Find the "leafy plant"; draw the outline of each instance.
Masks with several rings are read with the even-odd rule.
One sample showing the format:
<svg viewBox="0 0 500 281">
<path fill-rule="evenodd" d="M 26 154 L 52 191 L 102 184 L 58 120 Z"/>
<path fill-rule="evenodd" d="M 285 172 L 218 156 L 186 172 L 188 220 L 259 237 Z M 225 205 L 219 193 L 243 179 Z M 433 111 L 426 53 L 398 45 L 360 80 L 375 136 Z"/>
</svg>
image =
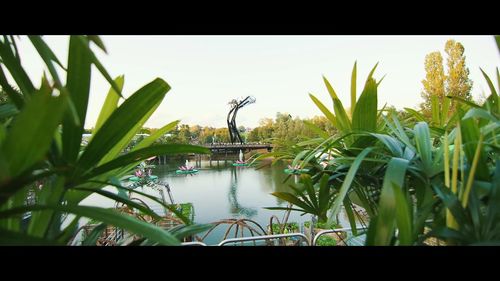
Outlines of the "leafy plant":
<svg viewBox="0 0 500 281">
<path fill-rule="evenodd" d="M 333 237 L 325 235 L 323 235 L 317 240 L 316 245 L 319 246 L 337 246 L 337 241 Z"/>
<path fill-rule="evenodd" d="M 445 103 L 456 102 L 456 112 L 448 116 L 437 110 L 441 105 L 434 103 L 435 114 L 429 119 L 417 112 L 408 110 L 411 118 L 401 119 L 394 110 L 377 109 L 377 83 L 371 78 L 375 67 L 369 75 L 362 94 L 356 102 L 355 88 L 351 87 L 351 110 L 346 110 L 328 81 L 324 80 L 333 102 L 333 112 L 314 96 L 310 95 L 313 101 L 328 119 L 340 131 L 339 135 L 325 136 L 324 131 L 320 136 L 298 144 L 303 149 L 295 153 L 294 164 L 300 163 L 302 167 L 311 166 L 310 182 L 303 190 L 297 189 L 295 194 L 273 194 L 295 205 L 292 209 L 316 215 L 324 222 L 326 216 L 328 223 L 334 222 L 341 206 L 344 206 L 354 233 L 357 218 L 353 211 L 354 203 L 364 208 L 371 219 L 366 239 L 366 245 L 412 245 L 421 244 L 430 237 L 443 239 L 452 244 L 495 243 L 498 219 L 495 208 L 491 207 L 496 198 L 494 169 L 498 158 L 499 108 L 497 91 L 488 76 L 483 73 L 492 93 L 482 106 L 450 95 Z M 320 182 L 328 187 L 328 203 L 320 206 L 318 202 Z M 356 80 L 356 63 L 353 70 L 352 81 Z"/>
<path fill-rule="evenodd" d="M 21 58 L 13 36 L 4 36 L 0 43 L 0 86 L 8 94 L 10 107 L 15 106 L 17 112 L 10 115 L 0 126 L 0 238 L 8 244 L 44 243 L 55 244 L 66 244 L 77 229 L 79 217 L 86 217 L 125 229 L 161 244 L 174 245 L 179 244 L 179 236 L 121 213 L 107 209 L 80 205 L 81 201 L 95 193 L 134 207 L 134 203 L 125 197 L 103 191 L 103 187 L 111 185 L 123 189 L 118 180 L 143 160 L 156 155 L 187 153 L 210 153 L 206 148 L 187 145 L 166 145 L 150 146 L 157 138 L 172 128 L 172 123 L 162 128 L 159 133 L 144 139 L 129 152 L 124 153 L 124 149 L 160 104 L 171 86 L 158 77 L 135 92 L 118 107 L 118 100 L 122 98 L 123 76 L 113 80 L 90 47 L 92 43 L 106 53 L 103 42 L 96 36 L 73 36 L 69 37 L 68 60 L 66 65 L 62 64 L 41 36 L 27 36 L 50 72 L 50 81 L 44 73 L 39 88 L 35 87 L 21 64 Z M 92 64 L 104 76 L 111 86 L 91 138 L 87 146 L 81 146 L 88 103 Z M 28 191 L 34 191 L 35 204 L 26 205 Z M 8 71 L 19 91 L 7 80 L 4 69 Z M 60 70 L 67 72 L 65 84 L 59 77 Z M 200 226 L 192 225 L 187 228 L 200 230 Z M 70 221 L 63 227 L 64 220 Z"/>
<path fill-rule="evenodd" d="M 314 187 L 309 175 L 301 175 L 300 180 L 302 187 L 298 188 L 290 186 L 295 192 L 295 194 L 287 192 L 273 192 L 272 195 L 291 203 L 299 208 L 277 207 L 267 207 L 267 209 L 274 210 L 294 210 L 315 215 L 318 216 L 319 220 L 325 222 L 327 219 L 327 212 L 333 202 L 333 193 L 329 190 L 328 181 L 328 176 L 325 175 L 321 180 L 317 188 Z M 318 196 L 317 193 L 316 189 L 319 189 Z"/>
</svg>

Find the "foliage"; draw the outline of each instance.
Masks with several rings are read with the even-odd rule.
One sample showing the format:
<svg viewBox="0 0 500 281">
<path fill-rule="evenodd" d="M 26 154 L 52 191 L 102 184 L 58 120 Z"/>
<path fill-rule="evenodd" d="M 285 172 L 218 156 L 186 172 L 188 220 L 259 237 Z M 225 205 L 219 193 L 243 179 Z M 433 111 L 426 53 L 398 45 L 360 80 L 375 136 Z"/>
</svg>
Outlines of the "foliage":
<svg viewBox="0 0 500 281">
<path fill-rule="evenodd" d="M 321 222 L 334 223 L 341 206 L 344 206 L 352 228 L 356 228 L 355 204 L 365 209 L 370 219 L 366 245 L 412 245 L 423 244 L 429 236 L 445 240 L 450 244 L 499 243 L 497 234 L 500 221 L 495 199 L 498 193 L 497 174 L 499 119 L 498 93 L 488 76 L 484 74 L 492 93 L 482 105 L 454 96 L 447 96 L 444 100 L 456 102 L 456 111 L 449 116 L 436 114 L 430 119 L 417 112 L 399 113 L 390 109 L 377 109 L 377 82 L 371 78 L 374 68 L 368 78 L 361 96 L 357 99 L 354 91 L 352 117 L 347 113 L 328 80 L 324 80 L 333 102 L 333 112 L 314 96 L 310 95 L 311 99 L 340 133 L 332 136 L 323 131 L 320 138 L 312 138 L 296 145 L 303 148 L 294 151 L 287 156 L 302 167 L 310 167 L 309 176 L 302 176 L 310 181 L 301 189 L 294 188 L 295 194 L 276 193 L 272 195 L 294 204 L 290 209 L 319 216 Z M 439 101 L 431 105 L 432 112 L 441 112 Z M 319 204 L 318 197 L 328 204 Z M 355 80 L 355 63 L 352 79 Z"/>
<path fill-rule="evenodd" d="M 205 148 L 186 145 L 163 145 L 151 146 L 158 136 L 147 137 L 128 152 L 124 149 L 160 104 L 170 87 L 164 80 L 157 78 L 139 89 L 118 106 L 118 100 L 122 98 L 123 76 L 113 80 L 91 49 L 92 43 L 105 52 L 104 46 L 97 36 L 73 36 L 69 37 L 68 60 L 66 65 L 62 64 L 41 36 L 27 36 L 48 68 L 50 78 L 42 77 L 40 87 L 35 86 L 22 66 L 13 36 L 4 36 L 0 42 L 0 85 L 9 97 L 9 104 L 19 111 L 0 124 L 0 240 L 5 244 L 67 244 L 76 232 L 80 218 L 85 217 L 125 229 L 157 243 L 171 245 L 179 244 L 179 238 L 170 232 L 114 210 L 79 205 L 85 198 L 96 193 L 155 216 L 152 211 L 142 208 L 125 197 L 101 189 L 111 185 L 123 190 L 119 180 L 144 159 L 158 155 L 185 153 L 209 153 Z M 104 76 L 111 86 L 88 145 L 81 147 L 88 103 L 92 64 Z M 7 70 L 16 86 L 7 80 L 3 70 Z M 60 79 L 59 71 L 65 71 L 66 83 Z M 187 228 L 199 230 L 200 226 L 192 225 Z"/>
<path fill-rule="evenodd" d="M 277 207 L 267 207 L 267 209 L 274 210 L 294 210 L 303 212 L 303 214 L 308 213 L 318 216 L 319 220 L 326 223 L 327 217 L 327 212 L 333 202 L 332 192 L 330 192 L 328 184 L 328 177 L 325 175 L 320 182 L 317 187 L 313 186 L 310 176 L 306 175 L 302 175 L 300 181 L 302 183 L 302 187 L 297 188 L 290 186 L 297 195 L 287 192 L 273 192 L 272 195 L 296 205 L 299 208 Z M 319 194 L 316 194 L 316 189 L 319 189 Z"/>
<path fill-rule="evenodd" d="M 320 236 L 316 243 L 317 246 L 335 246 L 337 245 L 337 241 L 333 237 L 326 235 Z"/>
<path fill-rule="evenodd" d="M 448 73 L 446 79 L 446 91 L 448 95 L 460 97 L 466 100 L 471 100 L 471 94 L 472 82 L 469 78 L 469 69 L 466 67 L 464 54 L 465 50 L 464 46 L 459 42 L 452 40 L 448 40 L 445 45 L 445 51 L 447 55 L 447 65 Z"/>
<path fill-rule="evenodd" d="M 432 97 L 437 97 L 439 101 L 443 101 L 445 94 L 445 84 L 446 76 L 444 72 L 443 64 L 443 60 L 442 56 L 440 52 L 436 51 L 428 54 L 425 58 L 425 63 L 426 79 L 422 81 L 424 89 L 422 96 L 424 100 L 423 104 L 421 106 L 422 111 L 424 115 L 429 116 L 432 114 L 431 110 Z"/>
<path fill-rule="evenodd" d="M 190 126 L 186 124 L 177 125 L 167 134 L 160 136 L 156 142 L 156 143 L 161 144 L 203 144 L 222 143 L 226 143 L 230 141 L 228 132 L 227 128 L 202 127 L 198 125 Z M 153 128 L 148 128 L 151 133 L 154 133 L 158 130 Z"/>
<path fill-rule="evenodd" d="M 285 223 L 284 234 L 289 233 L 294 233 L 299 232 L 299 225 L 295 222 Z M 273 234 L 277 234 L 281 233 L 281 229 L 283 225 L 275 223 L 273 223 L 272 226 L 272 232 Z"/>
<path fill-rule="evenodd" d="M 447 74 L 444 73 L 443 60 L 440 51 L 432 52 L 426 56 L 425 61 L 426 79 L 422 81 L 424 88 L 422 95 L 424 101 L 421 105 L 422 114 L 428 118 L 439 113 L 449 116 L 453 115 L 456 109 L 456 101 L 447 99 L 444 97 L 449 96 L 457 97 L 467 101 L 471 101 L 472 97 L 470 92 L 472 87 L 472 82 L 469 78 L 469 70 L 466 66 L 464 53 L 465 49 L 462 44 L 453 40 L 448 40 L 445 45 L 445 51 L 447 55 L 446 66 L 447 64 Z M 440 125 L 444 124 L 441 121 Z"/>
<path fill-rule="evenodd" d="M 340 225 L 334 222 L 332 223 L 330 223 L 318 221 L 318 222 L 315 223 L 314 226 L 316 229 L 334 229 L 340 227 Z M 304 227 L 309 228 L 311 223 L 310 221 L 306 221 L 305 223 L 304 221 Z"/>
</svg>

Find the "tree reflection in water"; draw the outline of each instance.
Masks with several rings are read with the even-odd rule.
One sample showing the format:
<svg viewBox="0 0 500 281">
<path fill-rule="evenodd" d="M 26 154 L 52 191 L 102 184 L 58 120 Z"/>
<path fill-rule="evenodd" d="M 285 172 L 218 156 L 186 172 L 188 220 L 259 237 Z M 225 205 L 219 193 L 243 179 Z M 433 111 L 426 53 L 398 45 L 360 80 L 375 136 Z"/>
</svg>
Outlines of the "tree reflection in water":
<svg viewBox="0 0 500 281">
<path fill-rule="evenodd" d="M 250 218 L 254 217 L 257 213 L 257 209 L 253 208 L 244 207 L 240 205 L 237 198 L 238 186 L 237 171 L 238 167 L 232 167 L 231 170 L 231 185 L 229 191 L 228 198 L 230 205 L 230 213 L 233 214 L 237 214 L 245 216 L 246 218 Z"/>
</svg>

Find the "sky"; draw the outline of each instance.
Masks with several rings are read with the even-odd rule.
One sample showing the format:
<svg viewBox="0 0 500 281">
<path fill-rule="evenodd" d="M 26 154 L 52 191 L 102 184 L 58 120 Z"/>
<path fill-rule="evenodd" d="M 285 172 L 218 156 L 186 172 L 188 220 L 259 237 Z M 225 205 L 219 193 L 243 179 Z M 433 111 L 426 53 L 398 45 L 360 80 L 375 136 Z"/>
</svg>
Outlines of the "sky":
<svg viewBox="0 0 500 281">
<path fill-rule="evenodd" d="M 476 98 L 482 93 L 489 94 L 488 87 L 480 71 L 479 66 L 493 79 L 496 67 L 500 66 L 500 55 L 492 36 L 453 36 L 101 36 L 109 54 L 94 48 L 98 57 L 112 77 L 125 74 L 123 94 L 126 98 L 143 86 L 158 77 L 164 79 L 172 87 L 159 107 L 144 126 L 158 128 L 174 120 L 180 119 L 184 124 L 220 127 L 225 127 L 230 100 L 251 95 L 256 98 L 256 103 L 246 106 L 238 112 L 237 126 L 257 127 L 261 118 L 274 118 L 277 112 L 288 113 L 295 117 L 306 118 L 321 114 L 307 94 L 312 93 L 330 107 L 332 103 L 322 79 L 322 74 L 329 80 L 346 108 L 350 102 L 350 80 L 353 64 L 357 61 L 357 81 L 358 97 L 369 72 L 375 64 L 379 62 L 374 78 L 379 79 L 386 75 L 378 90 L 379 109 L 386 103 L 400 109 L 406 107 L 417 108 L 421 101 L 422 81 L 425 77 L 424 63 L 425 55 L 434 51 L 441 51 L 444 57 L 444 44 L 450 38 L 462 43 L 465 48 L 466 64 L 470 71 L 470 78 L 473 82 L 472 94 Z M 93 69 L 90 99 L 85 128 L 93 127 L 110 86 L 95 67 Z M 23 65 L 34 82 L 39 85 L 44 66 L 28 39 L 21 36 L 18 45 Z M 43 36 L 63 64 L 67 62 L 68 36 Z"/>
</svg>

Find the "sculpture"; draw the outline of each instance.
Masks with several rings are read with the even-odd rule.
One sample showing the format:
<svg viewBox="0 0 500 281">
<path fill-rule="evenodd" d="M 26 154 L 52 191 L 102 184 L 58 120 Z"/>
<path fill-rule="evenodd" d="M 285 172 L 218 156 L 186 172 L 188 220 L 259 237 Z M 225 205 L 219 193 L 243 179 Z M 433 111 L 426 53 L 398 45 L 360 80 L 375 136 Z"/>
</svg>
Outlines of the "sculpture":
<svg viewBox="0 0 500 281">
<path fill-rule="evenodd" d="M 244 99 L 239 101 L 235 99 L 229 102 L 231 109 L 228 114 L 227 121 L 230 138 L 231 143 L 235 144 L 235 142 L 239 141 L 239 143 L 243 143 L 243 141 L 241 137 L 237 128 L 236 121 L 236 116 L 239 109 L 249 104 L 255 103 L 256 99 L 252 96 L 248 96 Z"/>
</svg>

